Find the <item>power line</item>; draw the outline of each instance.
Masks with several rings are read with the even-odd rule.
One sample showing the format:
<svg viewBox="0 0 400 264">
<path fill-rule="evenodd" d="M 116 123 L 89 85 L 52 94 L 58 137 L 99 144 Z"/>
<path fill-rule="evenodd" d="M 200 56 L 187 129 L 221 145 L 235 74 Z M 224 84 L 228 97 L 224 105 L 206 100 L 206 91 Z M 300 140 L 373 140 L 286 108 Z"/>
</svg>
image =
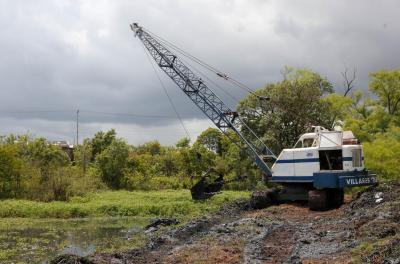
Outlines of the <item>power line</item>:
<svg viewBox="0 0 400 264">
<path fill-rule="evenodd" d="M 89 113 L 103 115 L 125 116 L 131 117 L 150 118 L 163 118 L 174 119 L 178 118 L 176 116 L 160 115 L 150 115 L 140 114 L 130 113 L 112 112 L 97 111 L 87 110 L 80 110 L 81 113 Z"/>
<path fill-rule="evenodd" d="M 24 110 L 16 111 L 12 110 L 12 111 L 7 110 L 5 111 L 0 111 L 0 113 L 7 114 L 26 114 L 43 113 L 71 113 L 76 111 L 74 110 Z"/>
<path fill-rule="evenodd" d="M 146 118 L 153 118 L 157 119 L 157 118 L 161 119 L 162 118 L 174 119 L 178 118 L 176 116 L 166 115 L 157 115 L 139 114 L 133 113 L 111 112 L 99 111 L 89 110 L 85 110 L 79 109 L 79 114 L 86 113 L 96 114 L 103 115 L 125 116 L 133 117 Z M 77 110 L 24 110 L 22 111 L 0 111 L 0 114 L 31 114 L 50 113 L 76 113 Z"/>
</svg>

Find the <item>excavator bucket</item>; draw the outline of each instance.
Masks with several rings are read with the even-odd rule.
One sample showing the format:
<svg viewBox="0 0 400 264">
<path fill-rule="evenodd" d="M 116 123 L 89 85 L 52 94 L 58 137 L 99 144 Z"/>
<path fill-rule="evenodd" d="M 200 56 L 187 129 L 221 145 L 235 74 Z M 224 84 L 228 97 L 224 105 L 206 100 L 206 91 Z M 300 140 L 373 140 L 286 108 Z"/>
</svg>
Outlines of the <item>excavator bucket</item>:
<svg viewBox="0 0 400 264">
<path fill-rule="evenodd" d="M 222 188 L 224 183 L 223 176 L 222 174 L 218 174 L 218 177 L 214 180 L 212 180 L 211 174 L 216 172 L 211 170 L 201 177 L 200 181 L 193 185 L 191 189 L 191 193 L 193 201 L 194 200 L 205 200 L 213 196 L 218 193 L 219 193 Z"/>
</svg>

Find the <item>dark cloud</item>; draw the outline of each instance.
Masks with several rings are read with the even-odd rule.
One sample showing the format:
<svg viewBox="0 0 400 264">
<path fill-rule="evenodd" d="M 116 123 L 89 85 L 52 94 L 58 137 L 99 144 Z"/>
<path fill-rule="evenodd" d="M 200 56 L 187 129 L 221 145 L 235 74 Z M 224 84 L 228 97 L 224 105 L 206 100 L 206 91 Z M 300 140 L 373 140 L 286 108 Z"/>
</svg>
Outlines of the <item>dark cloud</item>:
<svg viewBox="0 0 400 264">
<path fill-rule="evenodd" d="M 36 134 L 55 138 L 59 136 L 73 141 L 75 110 L 81 108 L 82 132 L 88 136 L 99 128 L 115 127 L 131 141 L 136 143 L 149 139 L 149 135 L 169 144 L 185 134 L 177 119 L 163 118 L 152 118 L 83 112 L 84 110 L 97 112 L 171 116 L 175 115 L 147 59 L 139 40 L 134 38 L 129 28 L 130 23 L 137 22 L 193 54 L 254 88 L 259 88 L 267 82 L 280 80 L 280 70 L 286 65 L 309 68 L 318 71 L 334 83 L 337 90 L 341 89 L 341 72 L 345 67 L 357 69 L 357 86 L 365 90 L 368 85 L 368 72 L 399 66 L 397 52 L 400 40 L 399 1 L 309 1 L 305 2 L 252 0 L 222 1 L 143 0 L 99 1 L 21 1 L 2 0 L 0 4 L 0 87 L 1 91 L 0 104 L 0 133 L 32 131 Z M 161 73 L 162 79 L 182 116 L 193 126 L 193 134 L 198 133 L 206 122 L 201 120 L 203 114 Z M 246 93 L 219 80 L 218 83 L 237 98 L 243 97 Z M 217 94 L 233 108 L 236 102 L 214 86 Z M 33 110 L 54 112 L 14 113 Z M 163 128 L 175 132 L 163 133 Z"/>
</svg>

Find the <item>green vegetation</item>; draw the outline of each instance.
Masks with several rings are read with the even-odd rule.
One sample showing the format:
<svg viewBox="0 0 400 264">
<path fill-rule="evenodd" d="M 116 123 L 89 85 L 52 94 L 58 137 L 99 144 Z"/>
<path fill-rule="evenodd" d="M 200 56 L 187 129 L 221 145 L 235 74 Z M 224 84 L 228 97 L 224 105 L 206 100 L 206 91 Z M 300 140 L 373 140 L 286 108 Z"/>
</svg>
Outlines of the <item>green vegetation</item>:
<svg viewBox="0 0 400 264">
<path fill-rule="evenodd" d="M 344 97 L 333 94 L 324 99 L 329 103 L 331 109 L 334 109 L 336 123 L 340 121 L 344 124 L 344 128 L 352 130 L 355 134 L 362 142 L 364 146 L 364 150 L 366 166 L 377 173 L 381 180 L 400 179 L 400 154 L 400 75 L 400 70 L 384 70 L 378 72 L 370 73 L 371 79 L 369 87 L 372 96 L 368 97 L 360 91 L 356 91 L 348 97 Z"/>
<path fill-rule="evenodd" d="M 59 146 L 53 145 L 42 138 L 32 138 L 26 135 L 18 136 L 12 135 L 0 137 L 0 199 L 19 199 L 39 201 L 74 201 L 75 197 L 90 197 L 90 193 L 112 190 L 159 190 L 172 189 L 176 190 L 187 189 L 212 167 L 227 180 L 247 176 L 245 180 L 238 182 L 232 182 L 224 186 L 225 190 L 251 190 L 260 184 L 261 174 L 246 153 L 231 140 L 238 141 L 237 137 L 232 131 L 228 132 L 229 137 L 214 128 L 208 128 L 191 144 L 187 138 L 180 139 L 175 146 L 163 146 L 157 141 L 148 142 L 138 146 L 129 145 L 124 139 L 118 138 L 114 130 L 96 133 L 93 138 L 88 138 L 80 145 L 75 147 L 73 161 Z M 238 112 L 247 125 L 252 128 L 277 154 L 284 148 L 292 147 L 301 134 L 310 131 L 312 125 L 321 125 L 331 129 L 336 125 L 352 130 L 365 146 L 365 159 L 367 167 L 376 171 L 381 179 L 400 179 L 400 144 L 400 70 L 387 70 L 371 73 L 369 89 L 372 94 L 368 96 L 360 91 L 354 91 L 350 81 L 344 96 L 334 92 L 332 84 L 318 73 L 304 69 L 286 68 L 283 72 L 283 81 L 269 84 L 244 98 L 238 105 Z M 10 201 L 4 201 L 1 206 L 6 205 Z M 85 210 L 82 215 L 89 214 Z"/>
<path fill-rule="evenodd" d="M 268 84 L 264 88 L 257 90 L 255 94 L 250 94 L 239 103 L 238 111 L 243 120 L 260 136 L 275 153 L 279 153 L 284 148 L 292 147 L 298 139 L 299 135 L 310 130 L 310 125 L 320 125 L 326 127 L 331 127 L 331 117 L 329 109 L 326 104 L 322 99 L 325 95 L 333 92 L 332 84 L 318 73 L 303 69 L 295 69 L 287 67 L 282 74 L 284 78 L 281 82 Z"/>
<path fill-rule="evenodd" d="M 159 142 L 153 141 L 137 146 L 128 145 L 125 140 L 116 137 L 115 131 L 99 132 L 91 139 L 85 139 L 83 144 L 74 149 L 74 160 L 70 161 L 66 153 L 57 146 L 49 143 L 43 138 L 33 139 L 27 136 L 16 136 L 12 135 L 0 138 L 0 163 L 4 165 L 0 167 L 0 198 L 9 198 L 41 201 L 45 202 L 54 201 L 69 201 L 72 197 L 83 196 L 95 192 L 110 190 L 160 190 L 171 189 L 175 190 L 188 189 L 205 173 L 212 167 L 216 167 L 220 173 L 224 173 L 228 179 L 243 175 L 245 172 L 249 176 L 245 182 L 227 184 L 225 189 L 242 190 L 247 190 L 255 186 L 260 178 L 260 173 L 242 151 L 216 129 L 209 129 L 203 132 L 192 146 L 186 138 L 179 140 L 175 146 L 161 146 Z M 214 145 L 218 145 L 218 151 Z"/>
<path fill-rule="evenodd" d="M 192 218 L 219 209 L 223 203 L 233 201 L 237 199 L 249 197 L 249 192 L 227 191 L 213 197 L 209 200 L 202 202 L 195 202 L 191 199 L 189 190 L 167 190 L 163 191 L 109 191 L 98 193 L 92 193 L 82 197 L 73 197 L 67 202 L 56 201 L 50 202 L 41 202 L 25 200 L 5 200 L 1 202 L 0 213 L 0 217 L 20 217 L 43 218 L 62 218 L 85 217 L 124 216 L 157 217 L 161 216 L 168 217 Z"/>
<path fill-rule="evenodd" d="M 345 95 L 334 93 L 331 84 L 317 73 L 308 70 L 287 68 L 284 72 L 284 80 L 274 84 L 268 84 L 263 88 L 256 91 L 257 96 L 251 94 L 241 101 L 238 110 L 245 121 L 278 154 L 283 148 L 292 147 L 300 134 L 310 131 L 310 125 L 321 125 L 330 129 L 339 124 L 346 130 L 351 130 L 364 146 L 365 161 L 368 168 L 376 172 L 380 180 L 400 179 L 400 121 L 400 69 L 374 72 L 370 74 L 369 90 L 372 94 L 368 95 L 360 90 L 353 91 L 353 80 L 345 80 L 347 85 Z M 268 100 L 260 100 L 260 98 L 268 98 Z"/>
</svg>

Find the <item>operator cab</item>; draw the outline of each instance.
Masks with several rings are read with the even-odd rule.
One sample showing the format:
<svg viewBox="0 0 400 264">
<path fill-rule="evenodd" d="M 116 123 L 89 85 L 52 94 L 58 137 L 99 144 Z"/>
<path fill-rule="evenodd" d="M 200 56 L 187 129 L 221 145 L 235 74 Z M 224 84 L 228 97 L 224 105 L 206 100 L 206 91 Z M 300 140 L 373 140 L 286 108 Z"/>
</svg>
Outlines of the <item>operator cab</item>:
<svg viewBox="0 0 400 264">
<path fill-rule="evenodd" d="M 273 177 L 290 177 L 286 179 L 301 181 L 313 176 L 315 172 L 316 174 L 325 171 L 360 171 L 364 169 L 364 165 L 362 147 L 351 131 L 330 131 L 322 127 L 315 127 L 313 133 L 306 133 L 300 136 L 293 148 L 283 150 L 275 163 L 272 167 L 273 173 Z"/>
</svg>

